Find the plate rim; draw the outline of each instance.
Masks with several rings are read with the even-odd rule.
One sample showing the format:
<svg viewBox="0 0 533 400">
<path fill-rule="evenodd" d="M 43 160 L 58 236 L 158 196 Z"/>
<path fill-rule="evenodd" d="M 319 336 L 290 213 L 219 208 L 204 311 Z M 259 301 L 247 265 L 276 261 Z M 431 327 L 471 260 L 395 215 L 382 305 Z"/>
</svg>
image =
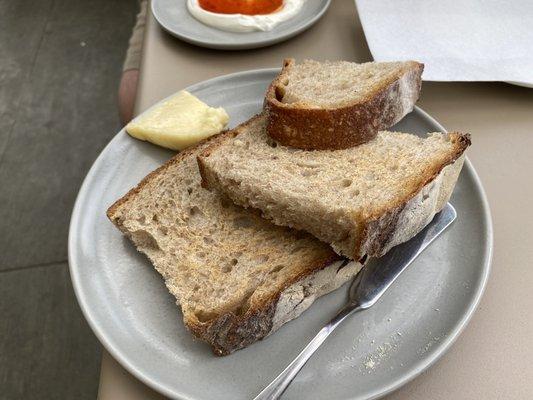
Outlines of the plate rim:
<svg viewBox="0 0 533 400">
<path fill-rule="evenodd" d="M 527 88 L 533 88 L 533 83 L 524 82 L 518 81 L 507 81 L 505 82 L 511 85 Z"/>
<path fill-rule="evenodd" d="M 318 22 L 329 8 L 332 0 L 319 0 L 325 2 L 317 14 L 310 18 L 300 27 L 294 30 L 290 30 L 286 33 L 267 40 L 255 40 L 238 43 L 231 43 L 211 42 L 197 39 L 193 36 L 187 35 L 176 31 L 164 24 L 163 20 L 156 9 L 156 4 L 161 0 L 152 0 L 150 6 L 152 14 L 159 25 L 164 31 L 181 40 L 190 44 L 206 48 L 220 50 L 243 50 L 261 48 L 285 41 L 303 32 L 311 27 Z"/>
<path fill-rule="evenodd" d="M 128 355 L 122 352 L 117 348 L 106 338 L 105 329 L 98 323 L 97 319 L 91 310 L 82 290 L 81 278 L 78 272 L 80 270 L 76 258 L 78 252 L 77 245 L 79 240 L 77 229 L 82 217 L 81 204 L 89 190 L 89 182 L 94 176 L 98 168 L 103 161 L 103 155 L 125 130 L 124 126 L 109 142 L 101 151 L 89 170 L 80 187 L 73 209 L 69 226 L 68 245 L 68 258 L 69 272 L 76 298 L 85 319 L 100 342 L 113 358 L 124 368 L 137 379 L 147 386 L 169 398 L 185 400 L 194 400 L 194 399 L 165 385 L 150 377 L 130 361 Z M 491 213 L 487 197 L 478 174 L 469 159 L 465 156 L 465 164 L 472 178 L 476 190 L 481 200 L 480 204 L 486 225 L 486 246 L 483 256 L 483 272 L 479 286 L 471 302 L 459 322 L 440 344 L 435 352 L 415 369 L 390 384 L 370 393 L 364 400 L 377 399 L 390 393 L 405 385 L 437 362 L 451 347 L 468 324 L 476 310 L 484 293 L 490 273 L 493 254 L 493 226 Z M 238 78 L 247 75 L 276 74 L 281 68 L 266 68 L 242 71 L 215 77 L 189 86 L 183 89 L 194 92 L 223 80 Z M 447 132 L 445 128 L 426 112 L 415 105 L 415 110 L 420 114 L 422 118 L 438 127 L 442 132 Z M 172 94 L 155 103 L 142 112 L 139 116 L 172 96 Z M 362 399 L 354 395 L 353 399 Z"/>
</svg>

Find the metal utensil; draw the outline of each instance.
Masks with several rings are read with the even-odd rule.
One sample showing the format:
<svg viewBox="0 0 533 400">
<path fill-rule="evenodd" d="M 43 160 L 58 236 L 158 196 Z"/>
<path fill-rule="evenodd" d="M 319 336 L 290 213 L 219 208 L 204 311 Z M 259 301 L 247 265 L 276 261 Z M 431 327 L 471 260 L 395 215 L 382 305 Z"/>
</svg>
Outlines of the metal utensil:
<svg viewBox="0 0 533 400">
<path fill-rule="evenodd" d="M 456 218 L 457 214 L 453 206 L 448 203 L 440 213 L 435 216 L 433 220 L 428 226 L 412 239 L 391 249 L 388 253 L 366 266 L 362 270 L 355 278 L 350 288 L 349 301 L 329 323 L 325 325 L 300 353 L 272 382 L 256 396 L 253 400 L 273 400 L 279 398 L 304 365 L 325 340 L 346 318 L 354 313 L 368 308 L 374 305 L 395 280 L 429 244 L 445 230 Z"/>
</svg>

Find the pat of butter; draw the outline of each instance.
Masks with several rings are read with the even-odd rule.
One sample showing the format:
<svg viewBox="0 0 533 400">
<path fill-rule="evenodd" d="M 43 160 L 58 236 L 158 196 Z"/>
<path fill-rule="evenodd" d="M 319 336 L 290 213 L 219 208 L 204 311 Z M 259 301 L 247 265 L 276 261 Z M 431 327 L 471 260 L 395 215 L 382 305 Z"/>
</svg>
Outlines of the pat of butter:
<svg viewBox="0 0 533 400">
<path fill-rule="evenodd" d="M 181 150 L 223 130 L 229 121 L 228 113 L 222 108 L 214 108 L 210 107 L 186 91 L 180 91 L 169 99 L 127 124 L 126 131 L 135 138 L 153 143 L 174 150 Z"/>
</svg>

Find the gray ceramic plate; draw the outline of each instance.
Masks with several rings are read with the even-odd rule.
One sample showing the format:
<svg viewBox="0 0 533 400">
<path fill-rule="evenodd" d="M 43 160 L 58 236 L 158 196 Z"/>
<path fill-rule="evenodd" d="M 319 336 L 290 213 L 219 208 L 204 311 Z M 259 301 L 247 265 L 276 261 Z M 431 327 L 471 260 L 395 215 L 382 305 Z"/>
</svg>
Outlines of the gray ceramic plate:
<svg viewBox="0 0 533 400">
<path fill-rule="evenodd" d="M 216 358 L 205 343 L 194 340 L 184 327 L 181 314 L 159 276 L 149 264 L 105 217 L 106 209 L 144 176 L 170 158 L 171 152 L 130 137 L 122 130 L 107 146 L 92 167 L 81 188 L 72 216 L 69 240 L 69 261 L 73 283 L 81 308 L 95 333 L 106 348 L 124 367 L 145 383 L 167 396 L 182 399 L 249 399 L 281 371 L 325 322 L 329 320 L 343 302 L 347 293 L 346 286 L 320 299 L 303 315 L 266 339 L 226 357 Z M 458 219 L 438 240 L 427 249 L 373 308 L 353 316 L 331 336 L 296 378 L 283 399 L 372 399 L 398 388 L 424 370 L 448 349 L 472 315 L 488 278 L 492 244 L 492 233 L 488 206 L 479 180 L 471 164 L 467 160 L 451 201 L 458 211 Z M 212 106 L 224 106 L 231 117 L 231 126 L 241 122 L 260 110 L 265 89 L 278 71 L 273 69 L 246 72 L 218 78 L 191 86 L 189 90 Z M 395 128 L 420 134 L 443 129 L 438 123 L 418 108 Z"/>
<path fill-rule="evenodd" d="M 533 88 L 533 84 L 531 83 L 522 82 L 512 81 L 508 81 L 507 83 L 518 86 L 529 88 Z"/>
<path fill-rule="evenodd" d="M 306 30 L 319 20 L 329 7 L 331 0 L 307 0 L 298 15 L 280 24 L 271 31 L 267 32 L 232 33 L 213 28 L 198 21 L 187 11 L 186 0 L 152 0 L 152 13 L 162 28 L 171 34 L 185 41 L 199 46 L 217 49 L 230 50 L 250 49 L 268 46 L 288 39 Z"/>
</svg>

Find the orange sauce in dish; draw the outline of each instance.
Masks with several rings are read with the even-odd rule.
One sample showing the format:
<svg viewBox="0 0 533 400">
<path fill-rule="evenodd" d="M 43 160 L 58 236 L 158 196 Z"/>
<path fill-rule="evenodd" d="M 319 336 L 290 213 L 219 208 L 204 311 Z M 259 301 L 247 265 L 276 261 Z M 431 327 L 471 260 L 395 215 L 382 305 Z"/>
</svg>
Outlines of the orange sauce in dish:
<svg viewBox="0 0 533 400">
<path fill-rule="evenodd" d="M 269 14 L 274 12 L 283 6 L 283 0 L 198 0 L 199 6 L 203 9 L 210 12 L 222 14 L 233 14 L 256 15 L 260 15 Z"/>
</svg>

